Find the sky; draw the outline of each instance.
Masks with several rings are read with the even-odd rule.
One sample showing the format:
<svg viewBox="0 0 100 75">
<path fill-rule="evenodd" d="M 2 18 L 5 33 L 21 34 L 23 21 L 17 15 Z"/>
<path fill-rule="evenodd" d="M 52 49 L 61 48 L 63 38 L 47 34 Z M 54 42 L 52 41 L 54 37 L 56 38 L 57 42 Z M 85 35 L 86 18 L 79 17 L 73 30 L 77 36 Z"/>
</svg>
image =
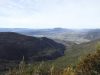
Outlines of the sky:
<svg viewBox="0 0 100 75">
<path fill-rule="evenodd" d="M 58 27 L 67 28 L 77 29 L 84 28 L 100 28 L 100 0 L 0 0 L 0 28 L 54 28 Z"/>
</svg>

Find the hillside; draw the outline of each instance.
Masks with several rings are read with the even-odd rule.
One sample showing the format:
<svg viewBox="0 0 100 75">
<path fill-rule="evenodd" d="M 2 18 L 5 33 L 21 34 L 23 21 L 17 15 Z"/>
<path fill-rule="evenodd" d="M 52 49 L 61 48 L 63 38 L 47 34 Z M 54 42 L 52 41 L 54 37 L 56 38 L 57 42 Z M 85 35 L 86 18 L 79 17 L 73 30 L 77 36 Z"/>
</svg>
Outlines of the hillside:
<svg viewBox="0 0 100 75">
<path fill-rule="evenodd" d="M 72 64 L 73 65 L 77 64 L 80 59 L 80 58 L 84 58 L 84 56 L 90 53 L 93 53 L 95 51 L 97 43 L 100 42 L 100 39 L 96 39 L 98 40 L 94 40 L 90 42 L 79 44 L 74 44 L 69 47 L 69 49 L 65 51 L 65 55 L 61 57 L 56 59 L 55 61 L 52 61 L 52 63 L 56 65 L 56 66 L 60 65 L 60 67 L 64 67 L 68 65 L 68 64 Z M 63 65 L 62 66 L 62 64 L 63 64 Z M 50 62 L 50 63 L 51 63 L 51 62 Z"/>
<path fill-rule="evenodd" d="M 100 29 L 93 29 L 89 30 L 85 36 L 85 38 L 91 40 L 95 40 L 100 38 Z"/>
<path fill-rule="evenodd" d="M 94 50 L 95 52 L 85 55 L 83 59 L 82 57 L 81 60 L 74 66 L 70 65 L 72 64 L 67 65 L 65 68 L 58 67 L 58 68 L 54 66 L 56 65 L 48 66 L 50 65 L 46 66 L 49 68 L 44 67 L 47 65 L 43 63 L 43 62 L 36 67 L 33 66 L 35 65 L 31 65 L 25 64 L 24 60 L 22 60 L 20 64 L 19 63 L 18 68 L 16 68 L 7 72 L 5 75 L 100 75 L 100 43 L 99 43 L 95 46 L 97 46 L 95 50 Z"/>
<path fill-rule="evenodd" d="M 100 57 L 99 59 L 100 55 L 100 51 L 97 52 L 99 52 L 99 56 L 97 56 L 96 52 L 95 52 L 97 48 L 95 47 L 97 47 L 97 43 L 100 42 L 100 39 L 96 39 L 98 40 L 94 40 L 92 41 L 87 43 L 77 44 L 71 44 L 68 49 L 68 50 L 65 51 L 65 55 L 54 60 L 42 62 L 41 64 L 41 62 L 39 63 L 37 62 L 32 64 L 31 66 L 33 66 L 33 69 L 32 67 L 30 68 L 34 70 L 30 70 L 29 68 L 29 71 L 33 71 L 33 74 L 34 75 L 37 75 L 35 74 L 34 74 L 35 70 L 36 72 L 37 73 L 36 69 L 37 70 L 41 70 L 37 72 L 39 72 L 40 75 L 46 75 L 52 74 L 49 72 L 53 72 L 54 74 L 52 75 L 92 75 L 93 74 L 88 74 L 88 72 L 89 71 L 90 71 L 90 69 L 91 65 L 89 66 L 87 65 L 90 64 L 91 64 L 95 65 L 94 62 L 98 62 L 96 64 L 98 64 L 100 64 Z M 92 69 L 93 71 L 95 67 L 96 69 L 97 67 L 96 71 L 100 71 L 99 68 L 99 65 L 98 66 L 98 67 L 96 66 L 92 66 L 93 67 Z M 83 72 L 79 70 L 83 70 L 83 68 L 86 72 L 85 72 L 86 74 L 83 74 L 84 72 Z M 76 73 L 76 72 L 80 73 L 82 72 L 82 74 L 72 74 L 72 73 Z M 62 72 L 62 71 L 67 72 L 64 74 Z M 15 71 L 19 71 L 20 72 L 19 70 L 15 69 Z M 24 72 L 26 70 L 22 68 Z M 93 60 L 94 58 L 95 57 L 96 60 Z M 85 64 L 87 66 L 84 66 L 84 62 Z M 87 68 L 89 70 L 87 71 Z M 60 71 L 61 73 L 61 74 L 59 73 Z M 100 45 L 99 48 L 100 50 Z M 94 55 L 89 55 L 92 54 Z M 66 44 L 65 42 L 64 44 Z M 96 75 L 98 75 L 97 73 Z M 75 69 L 77 70 L 74 70 Z M 68 71 L 68 74 L 67 73 Z M 89 67 L 89 69 L 88 68 Z M 41 74 L 40 73 L 41 72 Z"/>
<path fill-rule="evenodd" d="M 0 70 L 2 73 L 2 69 L 4 71 L 9 69 L 9 67 L 13 67 L 16 66 L 16 62 L 9 61 L 10 60 L 20 60 L 18 61 L 22 60 L 23 55 L 25 58 L 25 60 L 27 60 L 31 62 L 37 67 L 41 61 L 44 61 L 45 67 L 46 68 L 48 68 L 48 64 L 50 67 L 53 63 L 55 66 L 56 67 L 61 68 L 61 69 L 66 67 L 69 64 L 71 64 L 75 66 L 78 62 L 81 56 L 81 58 L 82 58 L 89 53 L 91 53 L 95 51 L 96 44 L 100 41 L 100 39 L 92 40 L 89 42 L 78 44 L 74 43 L 69 41 L 70 42 L 63 40 L 55 39 L 55 41 L 52 40 L 45 37 L 39 38 L 41 37 L 35 38 L 37 37 L 28 36 L 12 32 L 0 32 L 0 60 L 1 58 L 0 62 L 1 66 L 0 64 Z M 63 45 L 59 43 L 63 43 L 65 45 Z M 4 60 L 4 59 L 9 60 L 7 61 Z M 65 48 L 65 47 L 67 47 L 66 51 Z M 50 61 L 45 61 L 45 60 L 49 60 Z M 6 65 L 6 69 L 5 67 Z M 53 60 L 54 59 L 56 60 Z"/>
<path fill-rule="evenodd" d="M 27 60 L 32 60 L 30 61 L 38 60 L 36 61 L 45 60 L 51 60 L 63 55 L 64 55 L 64 51 L 65 49 L 64 45 L 63 45 L 52 40 L 45 37 L 39 38 L 29 36 L 23 35 L 17 33 L 9 32 L 0 32 L 0 59 L 11 60 L 21 60 L 24 55 L 26 61 Z"/>
</svg>

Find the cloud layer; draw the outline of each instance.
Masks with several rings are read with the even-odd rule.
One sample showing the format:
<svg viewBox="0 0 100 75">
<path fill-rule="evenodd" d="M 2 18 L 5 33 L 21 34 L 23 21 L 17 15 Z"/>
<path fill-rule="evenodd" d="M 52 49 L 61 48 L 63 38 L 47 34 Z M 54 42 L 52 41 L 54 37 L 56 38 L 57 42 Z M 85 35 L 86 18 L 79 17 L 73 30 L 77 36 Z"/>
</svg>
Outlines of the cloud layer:
<svg viewBox="0 0 100 75">
<path fill-rule="evenodd" d="M 97 28 L 99 27 L 100 29 L 100 0 L 0 0 L 0 27 L 6 27 L 23 28 L 48 28 L 58 27 L 75 28 Z"/>
</svg>

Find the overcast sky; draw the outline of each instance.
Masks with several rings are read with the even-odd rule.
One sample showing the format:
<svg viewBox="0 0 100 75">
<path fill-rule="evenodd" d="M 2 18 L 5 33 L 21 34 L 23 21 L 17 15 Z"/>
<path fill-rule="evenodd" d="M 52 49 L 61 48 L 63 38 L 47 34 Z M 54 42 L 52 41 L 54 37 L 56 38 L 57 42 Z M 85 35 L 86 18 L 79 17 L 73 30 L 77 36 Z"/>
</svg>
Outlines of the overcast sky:
<svg viewBox="0 0 100 75">
<path fill-rule="evenodd" d="M 0 27 L 15 28 L 53 28 L 57 27 L 68 28 L 100 28 L 100 0 L 0 0 Z"/>
</svg>

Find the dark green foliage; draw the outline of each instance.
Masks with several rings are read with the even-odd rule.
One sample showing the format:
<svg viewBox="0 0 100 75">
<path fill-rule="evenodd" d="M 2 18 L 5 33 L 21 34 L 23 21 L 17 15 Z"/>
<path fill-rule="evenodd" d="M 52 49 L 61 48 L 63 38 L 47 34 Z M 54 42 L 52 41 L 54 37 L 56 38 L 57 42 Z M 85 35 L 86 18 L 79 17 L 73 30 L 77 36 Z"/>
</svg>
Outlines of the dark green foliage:
<svg viewBox="0 0 100 75">
<path fill-rule="evenodd" d="M 21 60 L 24 55 L 26 61 L 27 60 L 40 60 L 38 61 L 43 60 L 51 60 L 63 55 L 64 53 L 65 48 L 64 45 L 58 43 L 52 40 L 45 37 L 41 38 L 39 38 L 28 36 L 23 35 L 11 32 L 0 32 L 0 59 L 13 60 Z"/>
<path fill-rule="evenodd" d="M 25 57 L 25 61 L 28 62 L 42 61 L 42 60 L 46 61 L 44 60 L 52 60 L 64 55 L 65 46 L 52 40 L 45 37 L 39 38 L 34 37 L 30 36 L 27 36 L 16 33 L 10 32 L 0 32 L 0 72 L 2 72 L 8 70 L 10 68 L 16 67 L 20 61 L 21 61 L 23 56 Z"/>
<path fill-rule="evenodd" d="M 31 68 L 29 65 L 24 65 L 26 64 L 22 61 L 20 64 L 18 69 L 17 69 L 12 70 L 6 74 L 9 75 L 16 75 L 18 72 L 18 75 L 100 75 L 100 44 L 98 45 L 97 46 L 96 51 L 93 53 L 89 54 L 80 60 L 78 64 L 74 67 L 71 65 L 67 66 L 67 68 L 62 68 L 62 70 L 59 66 L 59 68 L 54 65 L 52 65 L 50 66 L 43 62 L 41 63 L 37 66 L 32 66 L 31 64 Z M 11 73 L 13 74 L 8 74 Z"/>
</svg>

